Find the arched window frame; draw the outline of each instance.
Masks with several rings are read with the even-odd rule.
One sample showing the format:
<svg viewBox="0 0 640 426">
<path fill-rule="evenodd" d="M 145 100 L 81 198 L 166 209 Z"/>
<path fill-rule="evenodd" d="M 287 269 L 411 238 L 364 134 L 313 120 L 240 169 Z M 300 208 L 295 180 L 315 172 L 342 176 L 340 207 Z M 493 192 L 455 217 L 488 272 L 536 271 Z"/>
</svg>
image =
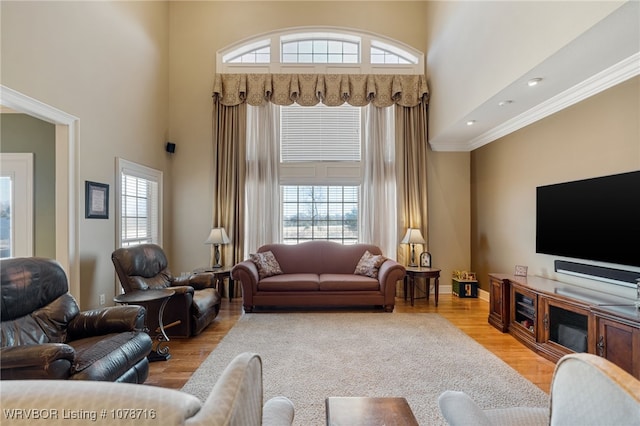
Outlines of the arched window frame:
<svg viewBox="0 0 640 426">
<path fill-rule="evenodd" d="M 216 55 L 216 68 L 218 73 L 309 73 L 344 74 L 424 74 L 424 54 L 413 47 L 378 34 L 335 27 L 297 27 L 258 35 L 240 41 L 218 51 Z M 283 40 L 299 38 L 312 39 L 325 39 L 341 35 L 346 40 L 359 40 L 360 46 L 360 62 L 354 63 L 282 63 L 281 45 Z M 258 47 L 269 46 L 271 62 L 267 63 L 226 62 L 231 57 L 235 57 L 237 52 L 249 52 Z M 401 56 L 407 54 L 415 59 L 415 63 L 401 63 L 395 64 L 371 63 L 371 47 Z"/>
</svg>

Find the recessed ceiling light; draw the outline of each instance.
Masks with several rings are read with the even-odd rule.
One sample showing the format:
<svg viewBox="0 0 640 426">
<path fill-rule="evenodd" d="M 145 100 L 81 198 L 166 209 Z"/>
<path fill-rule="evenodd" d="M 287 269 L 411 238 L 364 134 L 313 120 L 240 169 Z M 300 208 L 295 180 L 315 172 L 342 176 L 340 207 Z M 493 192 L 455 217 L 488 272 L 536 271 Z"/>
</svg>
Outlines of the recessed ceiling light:
<svg viewBox="0 0 640 426">
<path fill-rule="evenodd" d="M 531 79 L 527 82 L 528 86 L 532 87 L 537 85 L 538 84 L 542 81 L 542 78 L 534 78 L 532 79 Z"/>
<path fill-rule="evenodd" d="M 469 126 L 473 125 L 477 122 L 474 120 L 470 120 L 466 122 L 466 125 Z"/>
<path fill-rule="evenodd" d="M 513 101 L 511 100 L 503 100 L 498 103 L 498 105 L 502 107 L 502 106 L 506 106 L 513 103 Z"/>
</svg>

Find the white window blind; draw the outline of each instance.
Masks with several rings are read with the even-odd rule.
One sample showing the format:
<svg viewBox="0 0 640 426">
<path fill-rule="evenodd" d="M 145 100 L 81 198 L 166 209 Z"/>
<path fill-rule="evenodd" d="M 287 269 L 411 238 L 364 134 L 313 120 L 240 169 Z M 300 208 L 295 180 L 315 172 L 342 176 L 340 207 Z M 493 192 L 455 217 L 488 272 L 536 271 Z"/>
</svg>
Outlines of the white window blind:
<svg viewBox="0 0 640 426">
<path fill-rule="evenodd" d="M 161 200 L 162 172 L 120 159 L 118 159 L 118 167 L 120 176 L 118 216 L 119 230 L 118 234 L 119 240 L 118 247 L 125 247 L 145 243 L 161 244 Z"/>
<path fill-rule="evenodd" d="M 280 116 L 281 120 L 281 162 L 321 162 L 326 161 L 359 162 L 361 158 L 361 109 L 347 105 L 336 107 L 328 107 L 321 104 L 314 107 L 305 107 L 294 105 L 282 107 Z"/>
</svg>

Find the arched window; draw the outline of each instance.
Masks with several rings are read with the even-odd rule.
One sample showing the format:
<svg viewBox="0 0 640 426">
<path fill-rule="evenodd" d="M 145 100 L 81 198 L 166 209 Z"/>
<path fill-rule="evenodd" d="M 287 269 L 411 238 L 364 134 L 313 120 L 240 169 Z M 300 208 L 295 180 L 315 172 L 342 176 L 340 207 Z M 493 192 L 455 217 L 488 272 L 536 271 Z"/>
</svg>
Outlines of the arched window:
<svg viewBox="0 0 640 426">
<path fill-rule="evenodd" d="M 244 249 L 247 254 L 261 245 L 278 240 L 289 244 L 316 239 L 324 239 L 349 244 L 372 241 L 378 237 L 384 252 L 394 258 L 397 244 L 395 208 L 384 214 L 372 213 L 376 205 L 396 199 L 393 108 L 362 107 L 346 102 L 339 106 L 327 106 L 321 102 L 313 106 L 303 106 L 295 102 L 291 104 L 247 105 L 247 153 L 245 191 L 246 214 L 244 220 Z M 221 74 L 347 74 L 423 75 L 425 54 L 407 45 L 376 34 L 339 28 L 307 28 L 277 31 L 243 40 L 217 52 L 216 73 Z M 256 217 L 248 213 L 257 211 L 270 213 Z M 371 231 L 375 228 L 389 231 Z"/>
<path fill-rule="evenodd" d="M 224 55 L 222 59 L 224 63 L 269 63 L 271 58 L 270 40 L 266 39 L 246 44 Z"/>
<path fill-rule="evenodd" d="M 218 52 L 217 57 L 217 70 L 221 73 L 246 72 L 250 69 L 254 72 L 277 73 L 300 72 L 354 73 L 419 74 L 424 73 L 424 55 L 416 49 L 380 35 L 337 28 L 296 28 L 257 36 L 240 42 Z"/>
</svg>

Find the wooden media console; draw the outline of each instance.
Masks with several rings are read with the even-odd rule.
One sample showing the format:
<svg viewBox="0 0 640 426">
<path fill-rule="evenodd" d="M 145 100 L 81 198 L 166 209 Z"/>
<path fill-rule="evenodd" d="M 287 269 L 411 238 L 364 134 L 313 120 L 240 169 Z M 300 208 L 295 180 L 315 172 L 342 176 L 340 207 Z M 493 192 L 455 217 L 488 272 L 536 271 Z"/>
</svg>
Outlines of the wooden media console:
<svg viewBox="0 0 640 426">
<path fill-rule="evenodd" d="M 556 362 L 566 354 L 574 352 L 589 352 L 606 358 L 640 379 L 640 311 L 635 306 L 633 300 L 614 296 L 545 278 L 530 276 L 525 277 L 490 273 L 490 302 L 489 323 L 503 332 L 508 332 L 525 345 L 548 359 Z"/>
</svg>

